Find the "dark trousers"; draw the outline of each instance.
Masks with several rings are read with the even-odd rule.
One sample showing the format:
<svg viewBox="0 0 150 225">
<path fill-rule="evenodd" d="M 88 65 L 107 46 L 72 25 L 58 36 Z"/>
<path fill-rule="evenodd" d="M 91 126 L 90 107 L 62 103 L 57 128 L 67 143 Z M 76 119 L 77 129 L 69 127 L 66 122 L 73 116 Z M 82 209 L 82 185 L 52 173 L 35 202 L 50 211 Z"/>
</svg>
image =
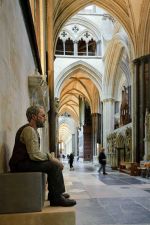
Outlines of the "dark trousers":
<svg viewBox="0 0 150 225">
<path fill-rule="evenodd" d="M 105 170 L 106 164 L 100 164 L 100 167 L 98 171 L 99 173 L 102 169 L 103 170 L 103 174 L 105 174 Z"/>
<path fill-rule="evenodd" d="M 69 160 L 70 168 L 73 168 L 73 160 Z"/>
<path fill-rule="evenodd" d="M 18 163 L 16 168 L 16 172 L 42 172 L 47 174 L 48 175 L 47 178 L 48 183 L 49 199 L 54 199 L 59 198 L 62 193 L 65 192 L 65 189 L 63 176 L 61 168 L 51 161 L 48 160 L 44 161 L 38 161 L 26 160 L 28 161 Z"/>
</svg>

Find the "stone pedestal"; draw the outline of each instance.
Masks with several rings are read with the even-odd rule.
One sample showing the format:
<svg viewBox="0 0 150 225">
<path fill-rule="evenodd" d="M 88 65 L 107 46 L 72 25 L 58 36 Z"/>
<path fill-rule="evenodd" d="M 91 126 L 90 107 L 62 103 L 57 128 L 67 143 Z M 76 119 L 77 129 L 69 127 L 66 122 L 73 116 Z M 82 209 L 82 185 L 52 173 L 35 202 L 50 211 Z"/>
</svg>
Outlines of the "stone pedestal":
<svg viewBox="0 0 150 225">
<path fill-rule="evenodd" d="M 107 151 L 107 134 L 108 136 L 114 129 L 114 101 L 115 103 L 114 99 L 110 98 L 106 99 L 104 99 L 103 102 L 103 147 L 105 147 Z"/>
<path fill-rule="evenodd" d="M 45 198 L 45 174 L 39 172 L 35 172 L 31 173 L 32 172 L 28 173 L 8 173 L 0 174 L 0 213 L 17 213 L 34 212 L 41 211 L 43 207 Z M 19 220 L 19 224 L 21 224 L 20 222 Z"/>
</svg>

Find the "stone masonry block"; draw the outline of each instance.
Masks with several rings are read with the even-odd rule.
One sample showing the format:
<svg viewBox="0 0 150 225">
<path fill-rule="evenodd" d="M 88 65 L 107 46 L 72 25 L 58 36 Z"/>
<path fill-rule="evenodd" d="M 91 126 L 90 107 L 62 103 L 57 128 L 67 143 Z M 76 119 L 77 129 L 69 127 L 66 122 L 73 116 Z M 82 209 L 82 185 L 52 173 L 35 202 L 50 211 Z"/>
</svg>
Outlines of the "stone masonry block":
<svg viewBox="0 0 150 225">
<path fill-rule="evenodd" d="M 44 204 L 45 196 L 45 174 L 38 172 L 25 172 L 21 173 L 4 173 L 0 174 L 0 213 L 18 213 L 33 212 L 37 212 L 42 210 Z"/>
</svg>

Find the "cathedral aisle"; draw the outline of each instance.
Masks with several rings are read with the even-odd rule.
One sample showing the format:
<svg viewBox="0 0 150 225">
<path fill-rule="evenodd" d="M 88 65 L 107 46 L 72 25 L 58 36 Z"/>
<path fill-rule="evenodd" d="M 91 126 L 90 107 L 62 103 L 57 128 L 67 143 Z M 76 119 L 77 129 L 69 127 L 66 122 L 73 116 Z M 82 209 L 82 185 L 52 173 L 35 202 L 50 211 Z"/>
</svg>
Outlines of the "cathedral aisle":
<svg viewBox="0 0 150 225">
<path fill-rule="evenodd" d="M 67 192 L 71 193 L 71 197 L 77 200 L 77 205 L 75 206 L 76 212 L 76 225 L 100 225 L 104 224 L 111 225 L 116 225 L 114 224 L 123 225 L 127 224 L 130 225 L 150 225 L 150 179 L 147 179 L 139 177 L 133 177 L 126 174 L 120 173 L 117 171 L 113 171 L 109 168 L 107 168 L 108 175 L 99 174 L 97 171 L 99 166 L 88 163 L 76 162 L 74 165 L 74 171 L 69 171 L 69 166 L 66 161 L 65 165 L 64 174 Z"/>
</svg>

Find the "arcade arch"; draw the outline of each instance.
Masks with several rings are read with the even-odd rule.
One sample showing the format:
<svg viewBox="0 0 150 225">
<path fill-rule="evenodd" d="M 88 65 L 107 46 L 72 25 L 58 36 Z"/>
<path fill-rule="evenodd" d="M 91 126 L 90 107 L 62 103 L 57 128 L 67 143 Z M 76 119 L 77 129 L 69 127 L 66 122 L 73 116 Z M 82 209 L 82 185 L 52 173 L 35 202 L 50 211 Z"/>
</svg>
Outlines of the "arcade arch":
<svg viewBox="0 0 150 225">
<path fill-rule="evenodd" d="M 91 65 L 84 60 L 77 60 L 69 65 L 65 68 L 60 71 L 55 77 L 55 95 L 59 100 L 59 116 L 68 111 L 72 117 L 78 121 L 80 120 L 79 109 L 79 97 L 85 100 L 89 104 L 91 111 L 91 115 L 94 115 L 92 122 L 93 136 L 93 155 L 97 154 L 96 153 L 96 144 L 98 139 L 102 142 L 103 137 L 106 140 L 107 135 L 115 129 L 115 117 L 114 112 L 115 102 L 119 100 L 121 106 L 121 97 L 119 96 L 124 86 L 132 85 L 129 66 L 129 62 L 132 58 L 134 54 L 131 47 L 133 44 L 130 40 L 122 26 L 111 17 L 107 14 L 107 19 L 113 21 L 113 26 L 114 32 L 111 34 L 103 34 L 100 30 L 96 33 L 98 34 L 99 31 L 99 38 L 103 40 L 103 47 L 106 51 L 103 58 L 99 59 L 99 63 L 97 68 Z M 97 129 L 99 129 L 99 125 L 96 128 L 96 121 L 98 118 L 97 116 L 101 117 L 102 113 L 106 114 L 105 115 L 103 120 L 103 131 L 105 134 L 101 139 L 97 137 Z M 73 24 L 70 18 L 66 24 Z M 100 119 L 98 124 L 102 123 L 102 120 Z M 77 19 L 75 20 L 75 14 L 73 20 L 78 21 Z M 103 145 L 107 144 L 104 140 Z M 102 103 L 103 105 L 103 111 L 102 108 Z M 57 61 L 57 55 L 56 58 Z"/>
<path fill-rule="evenodd" d="M 102 8 L 119 21 L 122 25 L 128 34 L 133 46 L 135 45 L 134 40 L 133 32 L 131 26 L 128 10 L 128 9 L 125 2 L 123 1 L 118 4 L 119 3 L 113 0 L 108 0 L 106 1 L 92 1 L 92 5 L 96 5 L 98 7 Z M 76 0 L 69 4 L 68 4 L 64 2 L 59 6 L 58 10 L 55 15 L 54 16 L 54 35 L 55 45 L 59 33 L 62 28 L 69 18 L 74 15 L 79 11 L 84 8 L 88 5 L 91 5 L 91 1 L 89 0 L 86 1 L 82 0 Z M 59 15 L 57 13 L 58 11 L 60 12 Z"/>
</svg>

